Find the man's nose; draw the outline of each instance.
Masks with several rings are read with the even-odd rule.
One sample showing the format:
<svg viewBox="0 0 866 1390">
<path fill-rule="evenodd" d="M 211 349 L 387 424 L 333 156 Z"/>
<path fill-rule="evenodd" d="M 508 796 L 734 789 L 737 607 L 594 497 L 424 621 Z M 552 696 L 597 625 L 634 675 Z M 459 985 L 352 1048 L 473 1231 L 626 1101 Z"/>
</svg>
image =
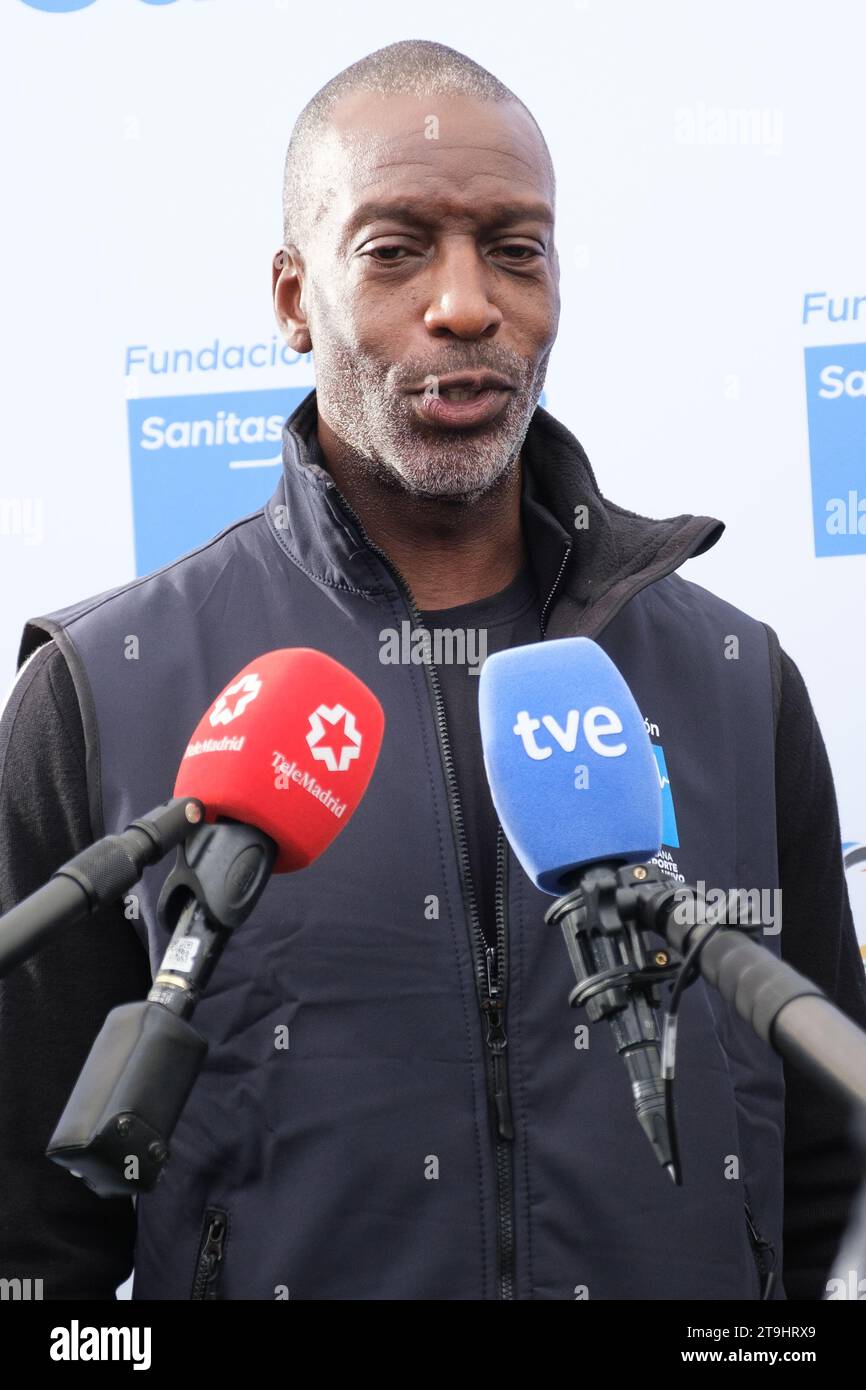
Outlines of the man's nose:
<svg viewBox="0 0 866 1390">
<path fill-rule="evenodd" d="M 429 280 L 429 302 L 424 316 L 426 328 L 434 333 L 449 332 L 460 338 L 474 338 L 493 335 L 502 321 L 502 313 L 489 297 L 493 270 L 486 266 L 473 240 L 465 241 L 461 238 L 447 244 L 436 258 Z"/>
</svg>

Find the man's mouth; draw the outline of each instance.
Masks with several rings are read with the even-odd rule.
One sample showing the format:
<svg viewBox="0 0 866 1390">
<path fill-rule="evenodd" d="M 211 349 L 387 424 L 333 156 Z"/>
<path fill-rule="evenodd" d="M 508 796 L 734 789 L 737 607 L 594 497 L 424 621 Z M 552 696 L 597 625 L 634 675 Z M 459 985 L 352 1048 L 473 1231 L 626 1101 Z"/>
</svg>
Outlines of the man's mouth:
<svg viewBox="0 0 866 1390">
<path fill-rule="evenodd" d="M 489 389 L 504 390 L 514 390 L 514 383 L 506 376 L 490 369 L 477 368 L 460 370 L 443 373 L 429 372 L 422 381 L 403 388 L 412 393 L 435 393 L 450 397 L 456 392 L 469 394 L 453 396 L 456 399 L 465 399 Z"/>
<path fill-rule="evenodd" d="M 429 423 L 448 429 L 470 428 L 488 424 L 500 415 L 508 401 L 510 389 L 492 387 L 478 390 L 463 386 L 441 389 L 438 395 L 415 393 L 412 398 L 419 413 Z"/>
<path fill-rule="evenodd" d="M 440 396 L 448 400 L 453 400 L 462 401 L 476 398 L 481 393 L 481 389 L 457 387 L 453 387 L 440 390 Z"/>
</svg>

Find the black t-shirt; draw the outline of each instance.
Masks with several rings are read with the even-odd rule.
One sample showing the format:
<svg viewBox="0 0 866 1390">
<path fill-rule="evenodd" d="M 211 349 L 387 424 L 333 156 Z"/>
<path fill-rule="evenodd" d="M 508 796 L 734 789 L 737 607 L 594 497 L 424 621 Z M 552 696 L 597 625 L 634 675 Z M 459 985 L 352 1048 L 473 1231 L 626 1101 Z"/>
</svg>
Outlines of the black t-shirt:
<svg viewBox="0 0 866 1390">
<path fill-rule="evenodd" d="M 45 1149 L 104 1017 L 118 1004 L 147 995 L 151 980 L 148 958 L 120 906 L 64 930 L 0 985 L 0 1277 L 43 1277 L 45 1298 L 111 1299 L 132 1268 L 135 1221 L 130 1199 L 98 1199 L 82 1182 L 44 1157 Z M 824 744 L 802 677 L 794 662 L 783 652 L 781 706 L 776 741 L 776 797 L 780 876 L 784 905 L 782 956 L 824 990 L 860 1027 L 866 1027 L 866 987 L 843 874 L 835 792 Z M 20 675 L 0 719 L 0 913 L 43 884 L 55 869 L 92 841 L 85 776 L 85 742 L 76 693 L 66 662 L 53 641 L 37 651 Z M 862 1158 L 849 1137 L 847 1111 L 803 1074 L 786 1063 L 784 1280 L 789 1298 L 820 1299 L 863 1171 Z M 477 676 L 446 670 L 443 685 L 474 869 L 484 902 L 490 903 L 496 820 L 486 787 L 477 728 Z M 535 641 L 538 629 L 522 578 L 507 590 L 468 608 L 494 608 L 489 651 L 504 634 Z"/>
<path fill-rule="evenodd" d="M 442 661 L 437 667 L 464 821 L 474 890 L 482 928 L 488 945 L 495 945 L 495 909 L 497 818 L 484 769 L 478 708 L 479 664 L 471 659 L 536 641 L 541 638 L 537 587 L 528 566 L 524 566 L 505 589 L 483 599 L 442 610 L 424 610 L 420 615 L 433 638 L 435 629 L 474 634 L 460 646 L 441 639 L 441 652 L 464 652 L 469 659 L 461 662 Z"/>
</svg>

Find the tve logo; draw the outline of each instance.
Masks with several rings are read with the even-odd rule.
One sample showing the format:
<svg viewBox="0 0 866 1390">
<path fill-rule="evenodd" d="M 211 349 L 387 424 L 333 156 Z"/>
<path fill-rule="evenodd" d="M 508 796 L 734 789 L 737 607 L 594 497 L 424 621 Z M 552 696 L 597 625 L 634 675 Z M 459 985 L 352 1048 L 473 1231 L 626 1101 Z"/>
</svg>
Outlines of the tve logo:
<svg viewBox="0 0 866 1390">
<path fill-rule="evenodd" d="M 311 389 L 302 387 L 129 399 L 127 403 L 137 575 L 147 574 L 210 539 L 224 527 L 264 505 L 274 490 L 281 465 L 282 424 Z"/>
<path fill-rule="evenodd" d="M 866 554 L 866 343 L 834 346 L 806 347 L 805 355 L 815 554 L 819 557 L 859 554 Z"/>
<path fill-rule="evenodd" d="M 517 713 L 513 732 L 522 739 L 524 750 L 532 760 L 539 761 L 549 758 L 554 749 L 549 745 L 540 745 L 534 736 L 542 726 L 565 752 L 573 753 L 577 745 L 580 726 L 580 712 L 572 709 L 568 711 L 564 728 L 553 716 L 545 714 L 539 720 L 531 717 L 525 709 Z M 608 707 L 597 705 L 587 710 L 583 718 L 583 729 L 585 740 L 591 751 L 604 758 L 622 756 L 627 750 L 627 743 L 621 740 L 611 744 L 602 742 L 604 738 L 615 737 L 623 732 L 622 720 Z"/>
</svg>

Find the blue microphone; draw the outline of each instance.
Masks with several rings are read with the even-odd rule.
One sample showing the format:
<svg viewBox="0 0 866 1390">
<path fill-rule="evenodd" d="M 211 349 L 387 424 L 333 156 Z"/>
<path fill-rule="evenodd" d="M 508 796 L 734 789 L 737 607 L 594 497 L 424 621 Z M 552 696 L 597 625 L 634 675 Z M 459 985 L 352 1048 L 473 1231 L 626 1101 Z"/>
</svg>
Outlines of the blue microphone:
<svg viewBox="0 0 866 1390">
<path fill-rule="evenodd" d="M 526 873 L 539 889 L 555 896 L 567 890 L 577 869 L 598 861 L 641 863 L 653 857 L 660 849 L 662 829 L 661 793 L 657 766 L 641 714 L 625 680 L 600 645 L 583 637 L 541 642 L 496 653 L 481 666 L 479 708 L 485 766 L 493 800 L 501 825 Z"/>
<path fill-rule="evenodd" d="M 661 882 L 661 876 L 644 863 L 658 852 L 663 834 L 660 777 L 643 719 L 623 675 L 597 643 L 581 637 L 541 642 L 492 654 L 482 666 L 479 684 L 479 712 L 485 767 L 496 812 L 516 856 L 537 888 L 559 898 L 544 918 L 562 929 L 577 982 L 568 1003 L 586 1008 L 590 1021 L 607 1018 L 630 1077 L 637 1117 L 661 1165 L 679 1182 L 675 1132 L 661 1072 L 658 1025 L 653 1010 L 659 1003 L 658 985 L 676 973 L 680 963 L 663 941 L 653 947 L 629 913 L 631 883 Z"/>
</svg>

